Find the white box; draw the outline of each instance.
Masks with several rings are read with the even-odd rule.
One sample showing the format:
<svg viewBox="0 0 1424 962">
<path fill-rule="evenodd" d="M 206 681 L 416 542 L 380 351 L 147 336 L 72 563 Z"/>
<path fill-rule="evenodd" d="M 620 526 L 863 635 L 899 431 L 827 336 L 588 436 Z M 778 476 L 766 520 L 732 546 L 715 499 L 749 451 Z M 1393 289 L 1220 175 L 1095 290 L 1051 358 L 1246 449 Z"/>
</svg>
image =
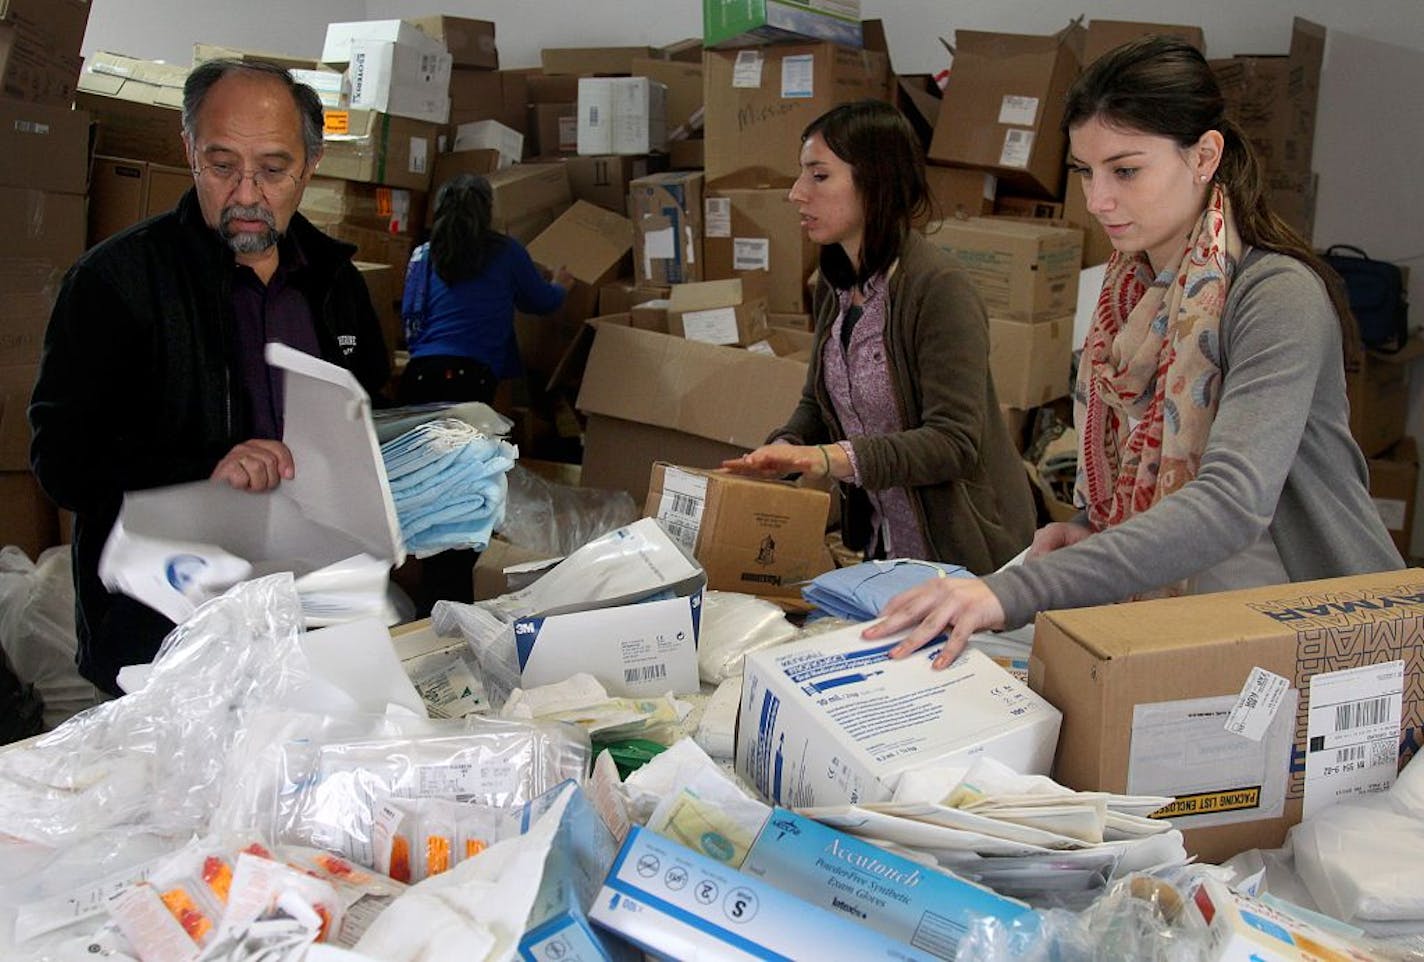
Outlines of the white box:
<svg viewBox="0 0 1424 962">
<path fill-rule="evenodd" d="M 301 595 L 304 576 L 313 575 L 313 596 L 332 599 L 349 588 L 365 599 L 374 593 L 383 603 L 390 566 L 403 563 L 406 552 L 371 416 L 371 400 L 350 371 L 275 342 L 266 347 L 267 362 L 285 370 L 284 441 L 293 454 L 296 476 L 267 493 L 256 494 L 206 480 L 127 493 L 100 560 L 99 574 L 107 587 L 132 595 L 177 622 L 187 618 L 201 600 L 174 565 L 192 555 L 174 554 L 169 545 L 214 545 L 250 563 L 257 572 L 293 571 Z M 379 584 L 371 584 L 372 572 L 380 572 Z M 205 559 L 199 556 L 191 563 L 201 569 Z M 363 608 L 352 616 L 372 614 Z"/>
<path fill-rule="evenodd" d="M 343 110 L 350 108 L 351 102 L 349 81 L 345 73 L 326 70 L 309 70 L 293 68 L 288 70 L 294 81 L 311 87 L 319 96 L 324 108 L 331 110 Z"/>
<path fill-rule="evenodd" d="M 450 107 L 449 90 L 452 60 L 448 53 L 405 44 L 360 39 L 350 42 L 351 58 L 347 74 L 350 81 L 352 106 L 439 124 L 448 123 Z"/>
<path fill-rule="evenodd" d="M 320 62 L 333 64 L 348 63 L 351 58 L 351 43 L 356 40 L 368 40 L 403 44 L 438 52 L 447 52 L 443 41 L 432 37 L 414 24 L 397 19 L 328 23 Z"/>
<path fill-rule="evenodd" d="M 578 116 L 577 151 L 580 155 L 641 154 L 666 150 L 666 85 L 643 77 L 623 78 L 580 78 L 578 84 Z"/>
<path fill-rule="evenodd" d="M 1061 717 L 1059 711 L 982 653 L 970 648 L 948 668 L 936 672 L 930 664 L 941 645 L 930 645 L 907 658 L 892 661 L 887 654 L 901 636 L 873 644 L 860 638 L 864 625 L 852 626 L 747 655 L 736 749 L 736 771 L 775 803 L 794 808 L 889 800 L 902 772 L 931 763 L 966 765 L 985 754 L 1024 774 L 1047 774 L 1052 763 Z"/>
<path fill-rule="evenodd" d="M 762 881 L 635 825 L 628 836 L 589 914 L 592 919 L 658 958 L 722 962 L 771 959 L 820 959 L 865 962 L 937 962 L 936 957 L 794 897 Z"/>
<path fill-rule="evenodd" d="M 460 125 L 456 127 L 452 151 L 459 151 L 479 149 L 492 149 L 498 151 L 500 170 L 515 164 L 522 158 L 524 135 L 517 131 L 495 120 L 481 120 Z"/>
</svg>

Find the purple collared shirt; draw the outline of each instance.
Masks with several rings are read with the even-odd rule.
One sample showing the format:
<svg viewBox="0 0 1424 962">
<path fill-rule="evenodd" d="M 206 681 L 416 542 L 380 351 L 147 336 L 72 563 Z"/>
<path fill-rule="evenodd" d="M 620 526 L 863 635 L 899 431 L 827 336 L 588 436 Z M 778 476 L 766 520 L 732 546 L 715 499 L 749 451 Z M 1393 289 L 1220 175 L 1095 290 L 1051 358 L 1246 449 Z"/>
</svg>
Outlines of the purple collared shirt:
<svg viewBox="0 0 1424 962">
<path fill-rule="evenodd" d="M 240 381 L 247 398 L 250 415 L 249 437 L 281 440 L 283 433 L 283 384 L 281 371 L 268 365 L 264 355 L 266 343 L 276 341 L 313 356 L 321 356 L 311 304 L 299 284 L 306 262 L 297 244 L 285 237 L 279 244 L 279 265 L 266 286 L 250 267 L 235 265 L 232 289 L 234 324 L 233 338 Z"/>
<path fill-rule="evenodd" d="M 848 438 L 896 433 L 904 430 L 885 347 L 884 332 L 888 302 L 886 276 L 880 275 L 869 283 L 862 309 L 864 313 L 852 329 L 848 350 L 842 348 L 841 332 L 851 300 L 850 291 L 838 292 L 840 311 L 823 345 L 822 374 L 836 415 Z M 881 544 L 887 557 L 928 558 L 928 547 L 921 532 L 908 488 L 899 486 L 866 491 L 872 508 L 872 527 L 877 541 L 869 546 L 871 554 Z M 842 441 L 854 472 L 849 482 L 861 485 L 859 466 L 851 444 Z"/>
</svg>

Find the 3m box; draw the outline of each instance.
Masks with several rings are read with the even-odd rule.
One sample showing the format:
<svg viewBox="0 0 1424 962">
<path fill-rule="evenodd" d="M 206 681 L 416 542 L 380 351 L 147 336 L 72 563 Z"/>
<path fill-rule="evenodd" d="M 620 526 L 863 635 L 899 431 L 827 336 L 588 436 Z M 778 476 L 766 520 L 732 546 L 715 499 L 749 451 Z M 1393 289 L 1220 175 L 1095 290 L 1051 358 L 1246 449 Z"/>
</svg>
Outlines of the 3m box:
<svg viewBox="0 0 1424 962">
<path fill-rule="evenodd" d="M 599 78 L 581 77 L 578 84 L 578 115 L 577 150 L 580 155 L 641 154 L 665 150 L 667 141 L 667 87 L 646 77 Z"/>
<path fill-rule="evenodd" d="M 325 176 L 425 191 L 429 190 L 432 167 L 436 151 L 437 124 L 374 111 L 353 109 L 349 111 L 329 111 L 325 112 L 324 151 L 319 170 Z"/>
<path fill-rule="evenodd" d="M 696 557 L 706 572 L 710 589 L 750 594 L 800 596 L 800 585 L 831 567 L 823 544 L 830 500 L 828 492 L 784 482 L 753 479 L 705 469 L 682 467 L 659 462 L 653 465 L 644 515 L 656 519 Z"/>
<path fill-rule="evenodd" d="M 853 959 L 859 962 L 934 962 L 936 957 L 822 909 L 636 825 L 628 835 L 589 915 L 593 920 L 659 958 L 733 962 L 773 959 Z"/>
<path fill-rule="evenodd" d="M 700 171 L 659 173 L 637 178 L 629 184 L 629 212 L 635 227 L 634 267 L 637 283 L 661 286 L 703 280 L 703 176 Z"/>
<path fill-rule="evenodd" d="M 975 218 L 965 221 L 947 220 L 925 227 L 926 238 L 949 254 L 959 268 L 971 277 L 990 316 L 1026 321 L 1071 315 L 1076 311 L 1081 258 L 1081 232 L 1075 229 L 1055 227 L 1007 219 Z"/>
<path fill-rule="evenodd" d="M 1002 896 L 943 870 L 913 862 L 859 838 L 777 806 L 765 824 L 740 867 L 741 871 L 792 895 L 945 960 L 955 960 L 959 943 L 976 920 L 993 918 L 1007 924 L 1032 912 L 1028 905 Z"/>
<path fill-rule="evenodd" d="M 1184 832 L 1187 849 L 1208 861 L 1221 861 L 1246 848 L 1278 848 L 1291 824 L 1341 798 L 1385 789 L 1424 734 L 1424 570 L 1409 570 L 1039 614 L 1030 664 L 1030 684 L 1064 713 L 1054 778 L 1073 789 L 1173 796 L 1177 801 L 1161 812 Z M 1252 672 L 1258 669 L 1279 677 L 1279 682 Z"/>
<path fill-rule="evenodd" d="M 705 167 L 708 186 L 789 187 L 799 175 L 800 134 L 806 125 L 838 103 L 866 99 L 889 100 L 891 85 L 888 57 L 883 53 L 853 49 L 829 43 L 753 47 L 742 50 L 706 51 L 704 63 L 705 87 Z"/>
<path fill-rule="evenodd" d="M 752 272 L 738 279 L 672 285 L 667 311 L 667 330 L 672 335 L 716 345 L 746 346 L 764 339 L 768 333 L 766 286 L 762 272 Z"/>
<path fill-rule="evenodd" d="M 747 654 L 736 747 L 736 770 L 772 802 L 796 808 L 889 800 L 903 771 L 931 764 L 967 764 L 985 754 L 1022 773 L 1046 774 L 1053 759 L 1060 721 L 1059 711 L 973 647 L 941 672 L 930 666 L 941 645 L 931 645 L 906 659 L 892 660 L 888 655 L 896 640 L 868 644 L 861 636 L 863 624 Z"/>
<path fill-rule="evenodd" d="M 350 95 L 352 107 L 377 111 L 437 124 L 448 123 L 450 110 L 449 87 L 452 67 L 449 54 L 427 47 L 373 40 L 357 39 L 350 44 L 351 58 L 348 73 L 351 89 Z"/>
<path fill-rule="evenodd" d="M 1406 559 L 1410 554 L 1410 542 L 1413 530 L 1419 475 L 1419 449 L 1414 438 L 1407 436 L 1382 454 L 1368 461 L 1370 495 L 1399 551 Z"/>
<path fill-rule="evenodd" d="M 863 44 L 859 0 L 736 0 L 703 0 L 703 37 L 705 47 L 732 48 L 810 39 L 834 42 L 843 46 L 857 48 Z"/>
<path fill-rule="evenodd" d="M 1060 129 L 1067 90 L 1079 71 L 1084 30 L 1075 24 L 1052 36 L 1032 36 L 957 30 L 954 63 L 927 155 L 933 161 L 988 171 L 1021 190 L 1050 198 L 1061 197 L 1067 139 Z"/>
<path fill-rule="evenodd" d="M 1041 321 L 1020 321 L 989 317 L 990 367 L 998 400 L 1002 405 L 1023 409 L 1033 408 L 1069 394 L 1072 356 L 1073 315 Z"/>
<path fill-rule="evenodd" d="M 818 248 L 804 233 L 796 206 L 788 202 L 783 188 L 722 188 L 708 191 L 703 214 L 705 278 L 711 280 L 744 277 L 751 273 L 764 272 L 766 276 L 768 309 L 777 313 L 807 313 L 811 306 L 806 282 L 815 267 Z"/>
</svg>

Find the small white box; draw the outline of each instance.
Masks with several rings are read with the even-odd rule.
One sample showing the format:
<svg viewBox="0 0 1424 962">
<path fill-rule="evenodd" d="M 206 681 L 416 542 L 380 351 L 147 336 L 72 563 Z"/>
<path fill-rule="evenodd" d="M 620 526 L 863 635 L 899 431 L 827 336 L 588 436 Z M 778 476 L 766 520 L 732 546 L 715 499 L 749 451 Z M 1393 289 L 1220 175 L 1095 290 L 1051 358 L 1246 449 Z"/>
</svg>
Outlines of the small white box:
<svg viewBox="0 0 1424 962">
<path fill-rule="evenodd" d="M 888 657 L 899 637 L 870 644 L 860 637 L 864 625 L 853 626 L 747 655 L 736 751 L 736 771 L 773 802 L 792 808 L 888 801 L 902 772 L 932 763 L 967 764 L 985 754 L 1024 774 L 1047 774 L 1052 762 L 1062 715 L 1058 710 L 982 653 L 970 648 L 948 668 L 936 672 L 930 663 L 942 646 L 935 644 L 897 661 Z"/>
<path fill-rule="evenodd" d="M 352 106 L 439 124 L 448 123 L 450 107 L 449 90 L 452 60 L 448 53 L 411 45 L 363 39 L 352 41 L 349 72 Z"/>
<path fill-rule="evenodd" d="M 624 78 L 580 78 L 578 84 L 578 111 L 577 152 L 581 155 L 634 155 L 666 150 L 666 85 L 643 77 Z"/>
<path fill-rule="evenodd" d="M 463 124 L 456 127 L 452 151 L 483 149 L 493 149 L 499 153 L 499 168 L 503 169 L 520 161 L 523 153 L 524 134 L 493 120 L 482 120 Z"/>
<path fill-rule="evenodd" d="M 418 47 L 437 52 L 447 52 L 443 41 L 432 37 L 414 24 L 397 19 L 328 23 L 320 62 L 337 64 L 350 62 L 351 56 L 351 45 L 354 40 L 365 40 L 398 43 Z"/>
</svg>

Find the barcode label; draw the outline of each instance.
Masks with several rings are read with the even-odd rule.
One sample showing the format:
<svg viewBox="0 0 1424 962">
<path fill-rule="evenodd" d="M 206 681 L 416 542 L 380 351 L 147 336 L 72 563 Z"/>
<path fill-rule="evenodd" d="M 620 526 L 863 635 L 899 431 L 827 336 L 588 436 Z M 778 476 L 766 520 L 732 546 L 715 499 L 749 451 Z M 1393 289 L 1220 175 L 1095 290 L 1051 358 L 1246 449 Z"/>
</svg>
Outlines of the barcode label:
<svg viewBox="0 0 1424 962">
<path fill-rule="evenodd" d="M 587 120 L 590 126 L 598 126 L 600 122 L 600 115 L 598 105 L 594 104 L 589 106 Z"/>
<path fill-rule="evenodd" d="M 999 160 L 1000 166 L 1015 168 L 1024 168 L 1028 167 L 1034 141 L 1034 132 L 1030 130 L 1018 129 L 1010 129 L 1006 132 Z"/>
<path fill-rule="evenodd" d="M 695 549 L 706 501 L 707 477 L 665 465 L 663 476 L 663 490 L 656 517 L 675 540 L 690 551 Z"/>
<path fill-rule="evenodd" d="M 1364 761 L 1366 754 L 1366 750 L 1364 746 L 1351 746 L 1337 750 L 1336 755 L 1336 764 L 1341 764 L 1359 761 Z"/>
<path fill-rule="evenodd" d="M 1339 732 L 1382 724 L 1390 719 L 1391 698 L 1386 696 L 1337 706 L 1335 710 L 1334 731 Z"/>
<path fill-rule="evenodd" d="M 1226 722 L 1226 730 L 1258 742 L 1264 737 L 1279 709 L 1283 698 L 1289 687 L 1289 682 L 1284 677 L 1256 666 L 1249 673 L 1240 695 Z"/>
<path fill-rule="evenodd" d="M 643 682 L 656 681 L 666 679 L 667 671 L 665 664 L 658 664 L 624 668 L 625 684 L 635 684 Z"/>
</svg>

